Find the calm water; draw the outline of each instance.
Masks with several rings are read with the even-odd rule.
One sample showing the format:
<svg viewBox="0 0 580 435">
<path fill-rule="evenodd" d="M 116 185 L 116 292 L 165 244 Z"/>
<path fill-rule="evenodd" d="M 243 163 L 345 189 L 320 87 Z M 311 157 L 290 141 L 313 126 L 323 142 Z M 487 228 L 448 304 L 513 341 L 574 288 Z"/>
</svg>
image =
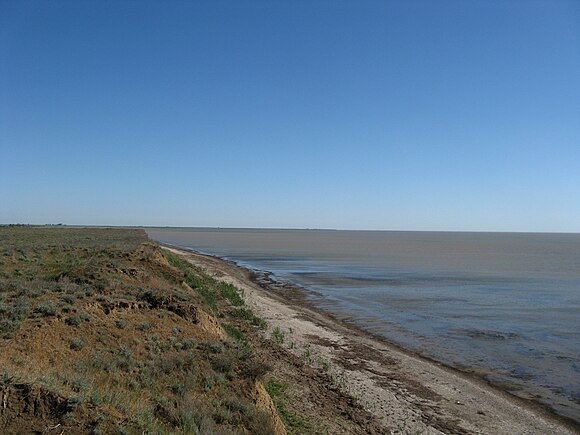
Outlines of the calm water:
<svg viewBox="0 0 580 435">
<path fill-rule="evenodd" d="M 557 412 L 580 422 L 580 234 L 471 233 L 298 230 L 168 229 L 147 229 L 153 239 L 228 258 L 250 268 L 272 272 L 276 279 L 290 281 L 315 291 L 314 301 L 317 305 L 392 341 L 452 366 L 479 373 L 507 390 L 552 406 Z"/>
</svg>

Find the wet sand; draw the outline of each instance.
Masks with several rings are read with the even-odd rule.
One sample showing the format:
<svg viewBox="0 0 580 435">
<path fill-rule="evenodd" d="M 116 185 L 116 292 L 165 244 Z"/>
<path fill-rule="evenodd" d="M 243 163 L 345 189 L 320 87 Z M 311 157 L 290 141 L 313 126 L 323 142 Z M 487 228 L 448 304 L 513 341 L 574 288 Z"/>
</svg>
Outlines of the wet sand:
<svg viewBox="0 0 580 435">
<path fill-rule="evenodd" d="M 278 336 L 287 350 L 305 359 L 312 365 L 328 372 L 338 385 L 351 394 L 382 422 L 385 427 L 396 428 L 392 433 L 417 433 L 426 434 L 449 433 L 474 434 L 569 434 L 580 433 L 578 426 L 554 415 L 538 405 L 512 396 L 474 377 L 426 359 L 368 334 L 354 326 L 341 322 L 329 314 L 316 308 L 306 301 L 305 293 L 299 289 L 271 281 L 264 275 L 260 275 L 219 258 L 172 248 L 167 248 L 183 255 L 190 261 L 214 277 L 233 284 L 242 290 L 248 305 L 269 324 L 269 333 L 278 328 Z"/>
</svg>

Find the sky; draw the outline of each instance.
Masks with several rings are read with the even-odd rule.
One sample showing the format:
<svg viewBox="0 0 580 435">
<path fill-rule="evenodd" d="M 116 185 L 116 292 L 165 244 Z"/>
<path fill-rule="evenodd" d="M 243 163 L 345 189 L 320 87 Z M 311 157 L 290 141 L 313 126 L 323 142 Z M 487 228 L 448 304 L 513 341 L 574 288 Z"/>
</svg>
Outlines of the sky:
<svg viewBox="0 0 580 435">
<path fill-rule="evenodd" d="M 0 223 L 63 223 L 70 224 L 368 229 L 401 230 L 580 232 L 580 2 L 555 0 L 391 1 L 251 1 L 60 1 L 0 0 Z"/>
</svg>

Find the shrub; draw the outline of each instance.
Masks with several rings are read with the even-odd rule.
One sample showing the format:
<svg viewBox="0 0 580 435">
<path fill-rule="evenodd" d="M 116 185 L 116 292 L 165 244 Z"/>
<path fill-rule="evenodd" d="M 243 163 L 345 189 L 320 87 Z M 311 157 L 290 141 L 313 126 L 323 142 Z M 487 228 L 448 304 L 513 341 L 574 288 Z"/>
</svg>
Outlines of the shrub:
<svg viewBox="0 0 580 435">
<path fill-rule="evenodd" d="M 196 339 L 190 338 L 191 339 L 187 339 L 180 343 L 182 351 L 183 350 L 191 349 L 196 347 L 198 343 Z M 177 342 L 176 345 L 177 347 Z"/>
<path fill-rule="evenodd" d="M 85 346 L 85 344 L 83 340 L 74 338 L 76 339 L 72 339 L 70 343 L 70 348 L 73 350 L 80 350 L 84 348 Z"/>
<path fill-rule="evenodd" d="M 0 332 L 12 333 L 14 331 L 18 330 L 20 327 L 22 322 L 18 320 L 6 319 L 2 320 L 0 320 Z"/>
<path fill-rule="evenodd" d="M 41 316 L 47 317 L 48 316 L 54 316 L 57 314 L 58 310 L 56 306 L 53 301 L 48 301 L 37 306 L 35 310 L 35 312 Z"/>
<path fill-rule="evenodd" d="M 162 355 L 155 361 L 152 367 L 153 374 L 162 374 L 166 375 L 175 371 L 182 370 L 191 370 L 194 368 L 195 358 L 193 354 L 180 352 L 170 352 Z"/>
<path fill-rule="evenodd" d="M 209 352 L 214 354 L 223 352 L 225 348 L 223 344 L 221 343 L 204 343 L 199 347 L 202 349 Z"/>
<path fill-rule="evenodd" d="M 76 299 L 73 296 L 66 294 L 62 296 L 62 300 L 66 303 L 71 305 L 75 303 Z"/>
<path fill-rule="evenodd" d="M 264 363 L 254 360 L 250 360 L 245 363 L 244 374 L 250 379 L 255 380 L 262 379 L 270 370 L 270 366 Z"/>
<path fill-rule="evenodd" d="M 147 322 L 143 322 L 145 323 L 141 323 L 135 327 L 139 330 L 144 331 L 149 331 L 152 327 L 151 323 Z"/>
<path fill-rule="evenodd" d="M 120 329 L 125 329 L 128 325 L 127 321 L 124 319 L 117 319 L 115 322 L 116 327 Z"/>
<path fill-rule="evenodd" d="M 219 372 L 227 374 L 231 372 L 233 368 L 234 364 L 233 360 L 232 355 L 221 355 L 212 360 L 212 364 L 213 368 Z"/>
<path fill-rule="evenodd" d="M 65 323 L 70 326 L 78 326 L 82 323 L 82 319 L 80 316 L 76 315 L 70 317 L 65 320 Z"/>
</svg>

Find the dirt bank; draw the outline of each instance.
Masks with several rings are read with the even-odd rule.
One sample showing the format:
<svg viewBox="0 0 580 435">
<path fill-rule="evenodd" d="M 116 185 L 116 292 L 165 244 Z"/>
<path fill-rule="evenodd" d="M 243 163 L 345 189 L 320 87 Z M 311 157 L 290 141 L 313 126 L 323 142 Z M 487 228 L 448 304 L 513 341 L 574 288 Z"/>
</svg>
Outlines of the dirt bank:
<svg viewBox="0 0 580 435">
<path fill-rule="evenodd" d="M 215 257 L 175 249 L 166 248 L 182 255 L 209 274 L 241 289 L 248 305 L 269 324 L 269 335 L 289 352 L 327 375 L 334 385 L 348 392 L 372 414 L 390 433 L 417 433 L 426 434 L 449 433 L 474 434 L 569 434 L 580 433 L 577 428 L 537 406 L 511 396 L 479 380 L 420 357 L 377 339 L 337 320 L 306 303 L 303 296 L 258 276 L 250 271 Z"/>
</svg>

